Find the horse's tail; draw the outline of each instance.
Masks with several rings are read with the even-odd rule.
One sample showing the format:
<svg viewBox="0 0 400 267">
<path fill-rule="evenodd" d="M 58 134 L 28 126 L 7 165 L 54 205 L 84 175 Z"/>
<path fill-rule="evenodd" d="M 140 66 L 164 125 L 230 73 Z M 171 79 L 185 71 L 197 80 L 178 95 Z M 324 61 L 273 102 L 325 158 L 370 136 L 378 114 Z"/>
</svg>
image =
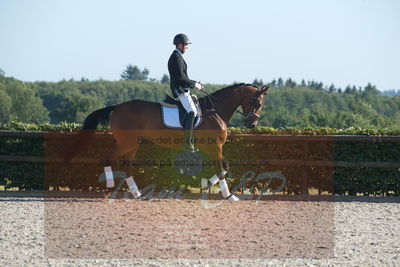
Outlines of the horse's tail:
<svg viewBox="0 0 400 267">
<path fill-rule="evenodd" d="M 115 108 L 115 106 L 110 106 L 95 111 L 88 115 L 85 120 L 83 124 L 83 129 L 81 130 L 96 130 L 97 127 L 100 122 L 103 126 L 109 123 L 110 118 L 110 114 Z"/>
<path fill-rule="evenodd" d="M 108 125 L 110 118 L 110 114 L 115 108 L 115 106 L 110 106 L 95 111 L 88 115 L 84 121 L 82 130 L 75 136 L 75 140 L 72 145 L 63 156 L 64 162 L 70 162 L 78 153 L 88 145 L 88 141 L 92 138 L 99 123 L 103 125 Z"/>
</svg>

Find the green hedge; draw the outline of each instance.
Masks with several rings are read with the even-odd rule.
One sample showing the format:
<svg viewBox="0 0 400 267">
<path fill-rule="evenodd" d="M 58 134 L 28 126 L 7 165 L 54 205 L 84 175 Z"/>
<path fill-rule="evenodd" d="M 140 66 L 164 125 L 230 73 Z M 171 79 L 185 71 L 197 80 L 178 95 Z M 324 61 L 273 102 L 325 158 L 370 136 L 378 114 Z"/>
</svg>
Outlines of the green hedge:
<svg viewBox="0 0 400 267">
<path fill-rule="evenodd" d="M 283 128 L 258 127 L 253 129 L 248 129 L 233 127 L 229 127 L 229 134 L 256 134 L 279 135 L 359 135 L 368 136 L 372 135 L 393 136 L 400 136 L 400 129 L 369 129 L 355 128 L 353 127 L 344 129 L 307 127 L 309 128 L 295 128 L 291 127 Z M 79 123 L 72 123 L 64 122 L 57 124 L 44 123 L 40 124 L 24 123 L 13 121 L 7 124 L 0 123 L 0 130 L 27 131 L 54 131 L 69 132 L 78 130 L 83 126 Z M 99 129 L 109 129 L 105 126 Z"/>
<path fill-rule="evenodd" d="M 255 176 L 267 172 L 274 172 L 283 174 L 287 179 L 284 191 L 289 193 L 300 194 L 305 168 L 295 167 L 273 167 L 261 164 L 249 165 L 240 161 L 279 159 L 303 159 L 303 143 L 296 141 L 275 142 L 267 141 L 252 141 L 245 139 L 239 142 L 232 140 L 224 145 L 224 156 L 233 163 L 230 168 L 229 179 L 232 187 L 241 183 L 253 188 L 255 184 L 250 181 L 244 181 L 246 172 L 252 171 Z M 7 162 L 0 162 L 0 184 L 7 188 L 17 187 L 24 190 L 67 187 L 73 190 L 104 190 L 104 184 L 97 181 L 103 170 L 103 164 L 73 164 L 68 166 L 57 164 Z M 319 190 L 337 194 L 392 195 L 400 196 L 400 168 L 333 168 L 313 167 L 306 170 L 309 186 Z M 400 143 L 382 142 L 353 142 L 315 142 L 309 149 L 310 160 L 319 160 L 361 162 L 376 161 L 399 162 L 400 156 Z M 213 170 L 210 166 L 194 177 L 189 177 L 178 174 L 174 166 L 149 166 L 149 164 L 139 164 L 135 166 L 118 166 L 119 170 L 134 176 L 140 188 L 154 183 L 159 191 L 163 187 L 198 187 L 201 177 L 208 178 L 213 175 Z M 41 157 L 58 152 L 69 145 L 69 140 L 47 139 L 36 137 L 0 137 L 0 155 L 31 156 Z M 230 134 L 298 135 L 365 135 L 400 136 L 400 130 L 386 130 L 312 128 L 298 129 L 290 128 L 280 129 L 262 128 L 250 129 L 229 128 Z M 7 125 L 0 125 L 0 130 L 29 131 L 70 132 L 80 129 L 81 124 L 64 123 L 56 125 L 46 124 L 35 125 L 13 122 Z M 138 161 L 150 158 L 159 161 L 165 159 L 174 159 L 181 152 L 147 144 L 141 146 L 136 157 Z M 112 145 L 112 139 L 108 136 L 99 135 L 92 141 L 87 151 L 81 156 L 94 158 Z M 271 181 L 271 189 L 278 188 L 280 184 L 276 179 Z"/>
</svg>

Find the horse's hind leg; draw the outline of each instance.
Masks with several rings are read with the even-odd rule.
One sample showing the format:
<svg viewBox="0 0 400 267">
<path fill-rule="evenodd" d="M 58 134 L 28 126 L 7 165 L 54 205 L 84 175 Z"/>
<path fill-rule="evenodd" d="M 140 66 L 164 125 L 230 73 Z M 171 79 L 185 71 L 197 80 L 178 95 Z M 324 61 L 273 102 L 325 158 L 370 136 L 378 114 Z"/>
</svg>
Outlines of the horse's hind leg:
<svg viewBox="0 0 400 267">
<path fill-rule="evenodd" d="M 102 159 L 106 161 L 108 160 L 111 161 L 115 160 L 119 157 L 128 153 L 132 151 L 134 151 L 135 154 L 137 149 L 137 148 L 136 144 L 131 145 L 119 143 L 117 143 L 112 149 L 112 150 L 107 152 L 103 154 Z"/>
<path fill-rule="evenodd" d="M 109 151 L 105 152 L 102 156 L 102 160 L 108 160 L 112 161 L 132 151 L 133 151 L 133 157 L 139 145 L 138 141 L 137 140 L 139 135 L 140 134 L 135 131 L 131 130 L 115 130 L 114 128 L 113 132 L 113 136 L 116 142 L 113 148 Z"/>
<path fill-rule="evenodd" d="M 134 150 L 138 149 L 133 145 L 129 145 L 120 143 L 117 143 L 111 150 L 104 153 L 101 158 L 104 165 L 105 165 L 104 169 L 106 181 L 106 186 L 107 188 L 111 188 L 115 187 L 114 180 L 114 175 L 111 164 L 116 166 L 118 165 L 116 161 L 116 159 L 123 155 L 124 155 L 133 150 Z M 133 151 L 134 154 L 137 151 Z"/>
<path fill-rule="evenodd" d="M 128 130 L 113 130 L 113 136 L 116 141 L 114 147 L 110 150 L 104 153 L 101 158 L 105 166 L 104 169 L 106 181 L 106 187 L 111 188 L 115 187 L 114 180 L 114 173 L 116 170 L 121 177 L 127 181 L 128 185 L 130 188 L 135 184 L 132 177 L 127 177 L 126 172 L 118 169 L 112 170 L 112 165 L 116 167 L 122 167 L 129 166 L 131 161 L 129 160 L 128 164 L 126 164 L 126 161 L 121 160 L 117 161 L 118 158 L 129 153 L 132 159 L 134 158 L 139 145 L 137 138 L 138 134 L 134 131 Z M 134 193 L 132 190 L 131 188 L 131 192 Z M 118 187 L 122 185 L 120 184 Z"/>
<path fill-rule="evenodd" d="M 103 159 L 114 160 L 121 156 L 131 152 L 128 159 L 129 162 L 122 165 L 130 166 L 131 160 L 133 160 L 135 156 L 138 146 L 134 145 L 129 146 L 125 144 L 119 144 L 117 143 L 115 147 L 109 152 L 103 155 Z M 140 191 L 135 182 L 133 176 L 127 177 L 126 172 L 122 172 L 124 175 L 118 174 L 125 177 L 122 177 L 127 184 L 134 198 L 139 198 L 141 195 Z M 112 170 L 111 166 L 105 166 L 104 170 L 106 178 L 106 182 L 107 188 L 111 188 L 115 187 L 114 180 L 114 173 Z M 117 187 L 119 188 L 122 184 Z"/>
</svg>

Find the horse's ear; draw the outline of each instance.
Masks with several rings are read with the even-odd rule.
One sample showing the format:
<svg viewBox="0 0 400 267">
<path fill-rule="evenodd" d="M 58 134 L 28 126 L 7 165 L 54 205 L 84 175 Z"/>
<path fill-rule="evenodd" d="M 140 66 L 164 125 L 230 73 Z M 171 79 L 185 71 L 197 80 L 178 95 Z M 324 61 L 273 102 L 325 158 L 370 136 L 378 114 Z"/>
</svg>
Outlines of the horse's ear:
<svg viewBox="0 0 400 267">
<path fill-rule="evenodd" d="M 267 92 L 269 88 L 270 87 L 265 85 L 261 87 L 260 91 L 264 93 L 265 96 Z"/>
</svg>

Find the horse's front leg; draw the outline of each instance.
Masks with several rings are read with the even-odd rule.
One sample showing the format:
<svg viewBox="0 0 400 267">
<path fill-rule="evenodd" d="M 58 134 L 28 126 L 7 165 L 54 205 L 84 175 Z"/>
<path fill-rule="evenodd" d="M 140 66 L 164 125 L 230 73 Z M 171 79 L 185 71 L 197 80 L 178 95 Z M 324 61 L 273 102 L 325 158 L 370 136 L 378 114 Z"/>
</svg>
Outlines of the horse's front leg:
<svg viewBox="0 0 400 267">
<path fill-rule="evenodd" d="M 206 189 L 215 184 L 219 183 L 220 190 L 223 197 L 228 200 L 232 202 L 240 200 L 233 194 L 231 194 L 226 181 L 225 176 L 227 173 L 228 167 L 228 162 L 224 160 L 222 153 L 222 144 L 218 144 L 210 151 L 209 151 L 212 156 L 212 159 L 215 160 L 215 170 L 216 174 L 208 179 L 202 179 L 201 184 L 202 189 Z"/>
</svg>

